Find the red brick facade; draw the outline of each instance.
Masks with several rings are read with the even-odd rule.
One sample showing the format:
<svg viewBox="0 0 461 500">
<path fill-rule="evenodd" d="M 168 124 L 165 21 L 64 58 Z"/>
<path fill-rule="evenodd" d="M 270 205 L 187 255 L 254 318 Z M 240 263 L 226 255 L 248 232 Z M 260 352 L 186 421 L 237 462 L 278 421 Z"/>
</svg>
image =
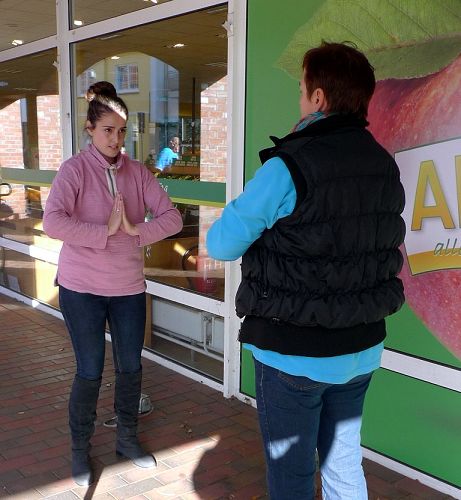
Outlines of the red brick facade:
<svg viewBox="0 0 461 500">
<path fill-rule="evenodd" d="M 62 162 L 62 151 L 59 106 L 59 96 L 55 95 L 37 96 L 37 119 L 38 141 L 38 151 L 33 156 L 40 169 L 57 170 Z M 20 102 L 19 100 L 0 110 L 0 129 L 2 133 L 0 140 L 0 167 L 24 169 L 23 136 L 23 131 L 21 121 Z M 24 186 L 14 184 L 13 193 L 4 200 L 20 217 L 25 215 L 28 205 L 26 198 L 26 190 Z M 49 192 L 49 188 L 43 187 L 29 190 L 29 200 L 35 208 L 43 207 Z"/>
<path fill-rule="evenodd" d="M 228 147 L 227 138 L 227 118 L 228 90 L 227 75 L 206 89 L 201 94 L 201 136 L 200 159 L 200 181 L 221 182 L 226 182 L 227 152 Z M 206 233 L 213 222 L 220 216 L 222 209 L 209 207 L 200 207 L 199 238 L 199 249 L 198 270 L 203 272 L 206 277 L 208 271 L 224 268 L 224 263 L 207 257 L 206 246 Z"/>
<path fill-rule="evenodd" d="M 200 180 L 219 182 L 225 182 L 226 178 L 227 156 L 227 97 L 228 93 L 227 88 L 227 75 L 220 80 L 201 92 L 201 126 L 200 149 Z"/>
<path fill-rule="evenodd" d="M 2 133 L 0 137 L 0 167 L 23 168 L 23 147 L 20 111 L 20 102 L 17 101 L 0 110 L 0 129 Z"/>
<path fill-rule="evenodd" d="M 62 150 L 61 131 L 59 105 L 59 95 L 50 95 L 37 97 L 38 132 L 39 140 L 39 152 L 40 168 L 48 170 L 57 170 L 62 162 Z"/>
</svg>

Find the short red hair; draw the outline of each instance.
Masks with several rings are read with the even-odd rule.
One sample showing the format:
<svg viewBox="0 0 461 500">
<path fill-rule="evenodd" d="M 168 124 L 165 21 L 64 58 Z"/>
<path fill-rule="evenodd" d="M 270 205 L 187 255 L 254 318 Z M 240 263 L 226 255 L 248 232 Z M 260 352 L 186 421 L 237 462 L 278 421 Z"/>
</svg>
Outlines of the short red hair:
<svg viewBox="0 0 461 500">
<path fill-rule="evenodd" d="M 305 54 L 303 60 L 304 77 L 307 91 L 310 97 L 316 88 L 323 89 L 328 106 L 328 111 L 346 114 L 352 114 L 360 118 L 366 118 L 368 111 L 368 106 L 374 91 L 376 83 L 373 68 L 364 54 L 348 43 L 335 43 L 323 42 L 320 46 L 309 50 Z"/>
</svg>

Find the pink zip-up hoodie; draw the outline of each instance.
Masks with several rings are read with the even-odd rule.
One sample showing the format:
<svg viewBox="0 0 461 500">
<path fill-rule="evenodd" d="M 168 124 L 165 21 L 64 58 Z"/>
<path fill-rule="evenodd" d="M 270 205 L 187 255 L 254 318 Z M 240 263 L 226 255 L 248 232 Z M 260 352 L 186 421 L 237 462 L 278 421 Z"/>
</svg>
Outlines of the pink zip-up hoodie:
<svg viewBox="0 0 461 500">
<path fill-rule="evenodd" d="M 43 227 L 48 236 L 62 240 L 63 244 L 59 258 L 57 280 L 59 284 L 73 291 L 105 296 L 117 296 L 137 294 L 145 290 L 142 247 L 178 233 L 182 228 L 182 217 L 156 179 L 143 164 L 129 159 L 126 155 L 120 155 L 116 164 L 110 165 L 94 146 L 90 146 L 62 164 L 53 182 L 44 212 Z M 107 224 L 112 210 L 116 191 L 122 194 L 128 219 L 139 228 L 140 236 L 129 236 L 121 230 L 109 237 Z M 153 219 L 144 223 L 146 210 L 152 214 Z"/>
</svg>

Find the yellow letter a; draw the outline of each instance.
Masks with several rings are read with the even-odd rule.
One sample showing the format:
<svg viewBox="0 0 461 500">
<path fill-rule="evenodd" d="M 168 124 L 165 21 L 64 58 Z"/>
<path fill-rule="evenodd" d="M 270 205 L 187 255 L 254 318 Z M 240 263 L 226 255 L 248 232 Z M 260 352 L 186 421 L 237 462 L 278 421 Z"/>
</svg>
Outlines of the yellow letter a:
<svg viewBox="0 0 461 500">
<path fill-rule="evenodd" d="M 414 203 L 414 207 L 411 227 L 412 231 L 421 230 L 423 218 L 433 218 L 437 217 L 441 219 L 445 229 L 453 229 L 455 226 L 443 192 L 436 170 L 433 160 L 431 160 L 421 162 Z M 425 204 L 426 193 L 429 186 L 431 190 L 435 201 L 435 205 L 427 206 Z"/>
</svg>

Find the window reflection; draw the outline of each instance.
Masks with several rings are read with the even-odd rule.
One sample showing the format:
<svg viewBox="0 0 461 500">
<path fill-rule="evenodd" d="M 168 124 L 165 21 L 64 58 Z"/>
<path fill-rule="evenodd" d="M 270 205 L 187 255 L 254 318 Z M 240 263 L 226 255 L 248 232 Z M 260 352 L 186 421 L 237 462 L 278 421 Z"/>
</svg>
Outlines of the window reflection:
<svg viewBox="0 0 461 500">
<path fill-rule="evenodd" d="M 183 140 L 186 125 L 190 128 L 190 117 L 180 115 L 179 91 L 179 72 L 164 62 L 140 52 L 120 53 L 116 59 L 106 58 L 96 62 L 77 76 L 77 90 L 78 116 L 77 129 L 79 148 L 85 147 L 88 138 L 84 132 L 87 104 L 84 97 L 89 86 L 97 81 L 104 80 L 111 81 L 127 105 L 130 113 L 125 147 L 126 153 L 132 158 L 138 160 L 155 169 L 160 152 L 167 147 L 172 138 L 179 135 Z M 188 141 L 181 141 L 181 153 L 185 150 Z M 78 60 L 81 49 L 78 43 L 76 51 Z"/>
<path fill-rule="evenodd" d="M 129 111 L 125 149 L 129 156 L 142 162 L 158 177 L 210 180 L 224 182 L 227 158 L 227 75 L 222 75 L 215 83 L 202 82 L 200 91 L 195 90 L 197 83 L 194 77 L 190 82 L 190 87 L 181 92 L 180 75 L 178 70 L 159 60 L 141 53 L 121 54 L 116 62 L 110 58 L 99 61 L 77 76 L 77 109 L 78 115 L 76 128 L 77 140 L 80 149 L 86 146 L 89 139 L 84 130 L 87 105 L 84 96 L 89 86 L 97 81 L 104 80 L 113 82 L 118 92 L 127 104 Z M 81 49 L 77 48 L 77 57 Z"/>
<path fill-rule="evenodd" d="M 184 228 L 180 234 L 145 249 L 146 278 L 224 300 L 224 266 L 207 256 L 205 244 L 206 231 L 219 214 L 221 210 L 210 206 L 222 201 L 213 198 L 217 183 L 225 183 L 227 159 L 227 37 L 222 25 L 227 17 L 227 8 L 222 6 L 165 20 L 76 43 L 72 47 L 76 79 L 74 96 L 77 113 L 75 128 L 75 143 L 78 148 L 85 147 L 89 139 L 84 132 L 87 104 L 83 96 L 91 83 L 102 80 L 111 81 L 126 103 L 130 112 L 124 148 L 129 156 L 140 161 L 157 177 L 166 191 L 173 183 L 176 190 L 174 197 L 183 216 Z M 202 188 L 201 194 L 194 194 L 198 182 Z M 206 190 L 207 196 L 200 198 Z"/>
<path fill-rule="evenodd" d="M 0 87 L 0 129 L 5 140 L 0 142 L 0 167 L 7 169 L 17 169 L 26 180 L 35 177 L 31 170 L 57 170 L 62 160 L 62 151 L 57 71 L 53 64 L 57 57 L 56 48 L 24 57 L 0 63 L 0 72 L 3 83 Z M 31 239 L 31 231 L 36 231 L 40 227 L 43 210 L 49 190 L 34 183 L 26 184 L 13 184 L 13 192 L 7 196 L 1 196 L 2 209 L 0 213 L 0 234 L 18 241 Z M 52 174 L 48 179 L 51 183 Z M 13 224 L 14 231 L 10 230 Z"/>
<path fill-rule="evenodd" d="M 27 296 L 31 298 L 37 299 L 58 309 L 58 298 L 57 287 L 54 286 L 54 278 L 56 274 L 56 266 L 54 265 L 15 251 L 0 246 L 0 285 Z"/>
<path fill-rule="evenodd" d="M 70 2 L 72 15 L 71 13 L 70 29 L 74 29 L 86 24 L 91 24 L 103 20 L 115 17 L 126 13 L 143 9 L 171 1 L 172 0 L 137 0 L 133 1 L 119 0 L 106 0 L 103 2 L 96 2 L 93 0 L 74 0 Z"/>
<path fill-rule="evenodd" d="M 183 217 L 184 227 L 181 233 L 156 243 L 145 248 L 145 278 L 180 288 L 184 288 L 202 294 L 214 297 L 220 300 L 224 300 L 224 263 L 210 258 L 207 254 L 205 242 L 206 232 L 214 220 L 219 217 L 222 209 L 185 204 L 176 205 Z"/>
<path fill-rule="evenodd" d="M 61 137 L 59 109 L 58 77 L 54 64 L 57 58 L 56 48 L 38 53 L 0 63 L 0 128 L 3 137 L 8 137 L 8 144 L 5 140 L 0 143 L 0 166 L 5 167 L 56 170 L 61 161 Z"/>
</svg>

